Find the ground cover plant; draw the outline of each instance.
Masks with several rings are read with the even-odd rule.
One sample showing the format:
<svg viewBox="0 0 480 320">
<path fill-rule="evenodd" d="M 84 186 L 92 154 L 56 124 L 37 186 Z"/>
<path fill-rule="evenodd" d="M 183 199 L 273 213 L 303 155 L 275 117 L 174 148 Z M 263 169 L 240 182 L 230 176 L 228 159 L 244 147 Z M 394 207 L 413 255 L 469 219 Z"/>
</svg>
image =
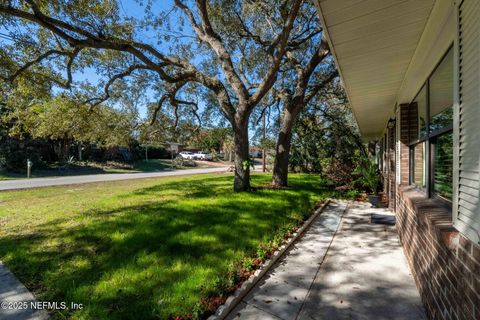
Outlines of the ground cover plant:
<svg viewBox="0 0 480 320">
<path fill-rule="evenodd" d="M 42 301 L 63 301 L 83 304 L 84 308 L 76 311 L 68 310 L 53 312 L 54 318 L 89 319 L 164 319 L 179 317 L 204 317 L 207 298 L 221 295 L 229 281 L 233 281 L 231 270 L 238 264 L 251 268 L 252 259 L 265 254 L 268 245 L 289 232 L 310 214 L 315 202 L 336 195 L 318 176 L 294 174 L 290 178 L 290 188 L 283 190 L 262 188 L 246 193 L 231 193 L 232 175 L 212 174 L 178 178 L 146 179 L 46 188 L 0 193 L 0 258 L 25 285 Z M 264 185 L 270 181 L 270 175 L 254 175 L 254 185 Z"/>
</svg>

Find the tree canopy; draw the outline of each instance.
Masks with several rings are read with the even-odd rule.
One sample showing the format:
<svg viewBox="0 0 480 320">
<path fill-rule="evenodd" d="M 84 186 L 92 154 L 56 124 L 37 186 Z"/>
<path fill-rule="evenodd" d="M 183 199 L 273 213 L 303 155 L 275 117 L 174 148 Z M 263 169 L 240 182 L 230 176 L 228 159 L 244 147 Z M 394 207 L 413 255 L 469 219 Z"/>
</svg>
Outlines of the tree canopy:
<svg viewBox="0 0 480 320">
<path fill-rule="evenodd" d="M 232 125 L 235 135 L 235 190 L 240 191 L 249 189 L 249 169 L 244 169 L 243 162 L 248 159 L 248 120 L 252 111 L 266 95 L 275 83 L 288 47 L 314 36 L 304 29 L 304 19 L 296 19 L 304 14 L 311 16 L 311 10 L 300 10 L 305 6 L 312 6 L 309 2 L 301 0 L 282 1 L 278 0 L 260 1 L 208 1 L 204 0 L 188 1 L 174 0 L 174 6 L 169 10 L 153 11 L 152 2 L 145 1 L 146 14 L 141 18 L 121 14 L 119 1 L 51 1 L 28 0 L 4 2 L 0 7 L 1 23 L 8 31 L 14 43 L 1 49 L 11 72 L 3 72 L 5 78 L 12 82 L 26 72 L 42 81 L 48 81 L 59 87 L 68 89 L 72 87 L 74 72 L 86 68 L 93 68 L 102 76 L 103 94 L 89 99 L 85 102 L 94 106 L 111 98 L 111 88 L 119 80 L 134 76 L 147 77 L 152 84 L 150 88 L 160 97 L 152 113 L 153 121 L 166 101 L 176 109 L 180 105 L 193 107 L 194 102 L 181 98 L 197 86 L 207 89 L 207 94 L 215 97 L 215 103 Z M 173 11 L 176 18 L 170 18 Z"/>
<path fill-rule="evenodd" d="M 135 0 L 135 10 L 125 9 L 123 1 L 114 0 L 9 0 L 0 3 L 0 35 L 6 44 L 0 48 L 0 76 L 13 91 L 20 85 L 38 86 L 56 96 L 65 95 L 85 98 L 79 104 L 91 120 L 107 105 L 122 113 L 129 112 L 138 113 L 139 100 L 149 110 L 143 111 L 149 119 L 133 119 L 136 134 L 141 143 L 157 143 L 171 141 L 186 143 L 198 133 L 206 122 L 218 122 L 222 127 L 229 123 L 233 131 L 233 147 L 235 166 L 234 190 L 241 191 L 249 189 L 249 168 L 243 165 L 249 158 L 249 127 L 251 116 L 260 117 L 275 106 L 278 123 L 272 126 L 278 132 L 273 182 L 286 186 L 292 130 L 301 111 L 319 95 L 324 87 L 337 76 L 316 10 L 312 2 L 304 0 L 256 0 L 252 1 L 232 0 L 177 0 L 157 2 L 149 0 Z M 116 112 L 109 116 L 116 122 Z M 82 77 L 83 72 L 94 77 Z"/>
</svg>

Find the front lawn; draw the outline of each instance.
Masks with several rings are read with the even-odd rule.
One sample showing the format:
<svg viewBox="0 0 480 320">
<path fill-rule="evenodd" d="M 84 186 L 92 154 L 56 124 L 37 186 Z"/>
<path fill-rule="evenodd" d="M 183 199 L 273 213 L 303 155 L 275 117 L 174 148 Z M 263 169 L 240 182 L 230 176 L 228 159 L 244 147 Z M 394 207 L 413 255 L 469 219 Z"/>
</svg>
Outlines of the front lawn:
<svg viewBox="0 0 480 320">
<path fill-rule="evenodd" d="M 237 194 L 232 193 L 232 176 L 219 174 L 176 178 L 148 179 L 46 188 L 11 192 L 0 192 L 0 258 L 27 287 L 36 293 L 40 301 L 63 301 L 83 304 L 84 309 L 76 311 L 58 311 L 53 315 L 59 319 L 160 319 L 201 313 L 201 298 L 216 291 L 233 264 L 255 255 L 259 246 L 306 218 L 315 202 L 334 195 L 316 175 L 291 175 L 291 188 L 287 190 L 260 189 L 254 192 Z M 265 184 L 270 180 L 270 175 L 255 175 L 252 179 L 254 185 Z"/>
<path fill-rule="evenodd" d="M 85 175 L 100 174 L 121 173 L 154 172 L 163 171 L 172 169 L 172 161 L 169 159 L 152 159 L 148 160 L 140 160 L 132 164 L 108 161 L 106 162 L 93 162 L 89 161 L 81 162 L 76 162 L 67 166 L 63 164 L 52 164 L 47 167 L 39 168 L 34 166 L 32 172 L 32 178 L 51 177 Z M 0 180 L 21 179 L 26 179 L 26 169 L 22 170 L 12 171 L 0 170 Z M 183 169 L 183 167 L 177 167 L 177 169 Z"/>
</svg>

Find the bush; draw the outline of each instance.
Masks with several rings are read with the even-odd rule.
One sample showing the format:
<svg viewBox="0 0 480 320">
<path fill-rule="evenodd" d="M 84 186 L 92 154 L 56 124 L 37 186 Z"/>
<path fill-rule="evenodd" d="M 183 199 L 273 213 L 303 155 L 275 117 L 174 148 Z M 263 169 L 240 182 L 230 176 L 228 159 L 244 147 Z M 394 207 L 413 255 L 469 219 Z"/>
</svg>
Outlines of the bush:
<svg viewBox="0 0 480 320">
<path fill-rule="evenodd" d="M 322 175 L 332 183 L 336 187 L 352 188 L 351 187 L 354 178 L 352 174 L 355 168 L 351 163 L 347 163 L 346 161 L 342 161 L 338 159 L 332 158 L 326 158 L 321 160 L 322 168 Z"/>
<path fill-rule="evenodd" d="M 381 176 L 377 166 L 371 159 L 365 157 L 361 159 L 354 172 L 358 177 L 355 181 L 361 186 L 368 192 L 372 193 L 377 194 L 380 188 L 381 182 Z"/>
<path fill-rule="evenodd" d="M 7 138 L 0 142 L 0 167 L 9 171 L 26 171 L 26 163 L 28 158 L 33 162 L 34 168 L 42 168 L 46 167 L 47 163 L 53 160 L 53 152 L 49 143 L 42 140 L 19 140 L 11 138 Z"/>
<path fill-rule="evenodd" d="M 183 159 L 182 157 L 178 156 L 177 157 L 173 162 L 174 166 L 177 167 L 196 167 L 197 165 L 197 164 L 194 160 L 188 159 Z"/>
<path fill-rule="evenodd" d="M 171 159 L 171 152 L 164 147 L 159 145 L 154 146 L 148 145 L 148 149 L 147 151 L 148 155 L 148 159 Z M 136 141 L 134 141 L 128 146 L 132 154 L 133 161 L 142 160 L 140 159 L 145 159 L 145 146 L 141 145 Z"/>
</svg>

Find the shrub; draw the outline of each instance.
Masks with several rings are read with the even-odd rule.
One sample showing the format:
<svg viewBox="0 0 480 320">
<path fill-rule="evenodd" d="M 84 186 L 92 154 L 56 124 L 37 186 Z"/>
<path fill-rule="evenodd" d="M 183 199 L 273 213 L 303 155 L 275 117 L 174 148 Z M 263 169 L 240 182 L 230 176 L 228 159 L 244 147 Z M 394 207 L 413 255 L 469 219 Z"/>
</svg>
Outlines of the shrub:
<svg viewBox="0 0 480 320">
<path fill-rule="evenodd" d="M 356 182 L 366 189 L 366 191 L 372 193 L 377 194 L 379 190 L 381 182 L 381 176 L 377 166 L 371 159 L 364 157 L 359 162 L 354 172 L 354 174 L 358 175 Z"/>
</svg>

